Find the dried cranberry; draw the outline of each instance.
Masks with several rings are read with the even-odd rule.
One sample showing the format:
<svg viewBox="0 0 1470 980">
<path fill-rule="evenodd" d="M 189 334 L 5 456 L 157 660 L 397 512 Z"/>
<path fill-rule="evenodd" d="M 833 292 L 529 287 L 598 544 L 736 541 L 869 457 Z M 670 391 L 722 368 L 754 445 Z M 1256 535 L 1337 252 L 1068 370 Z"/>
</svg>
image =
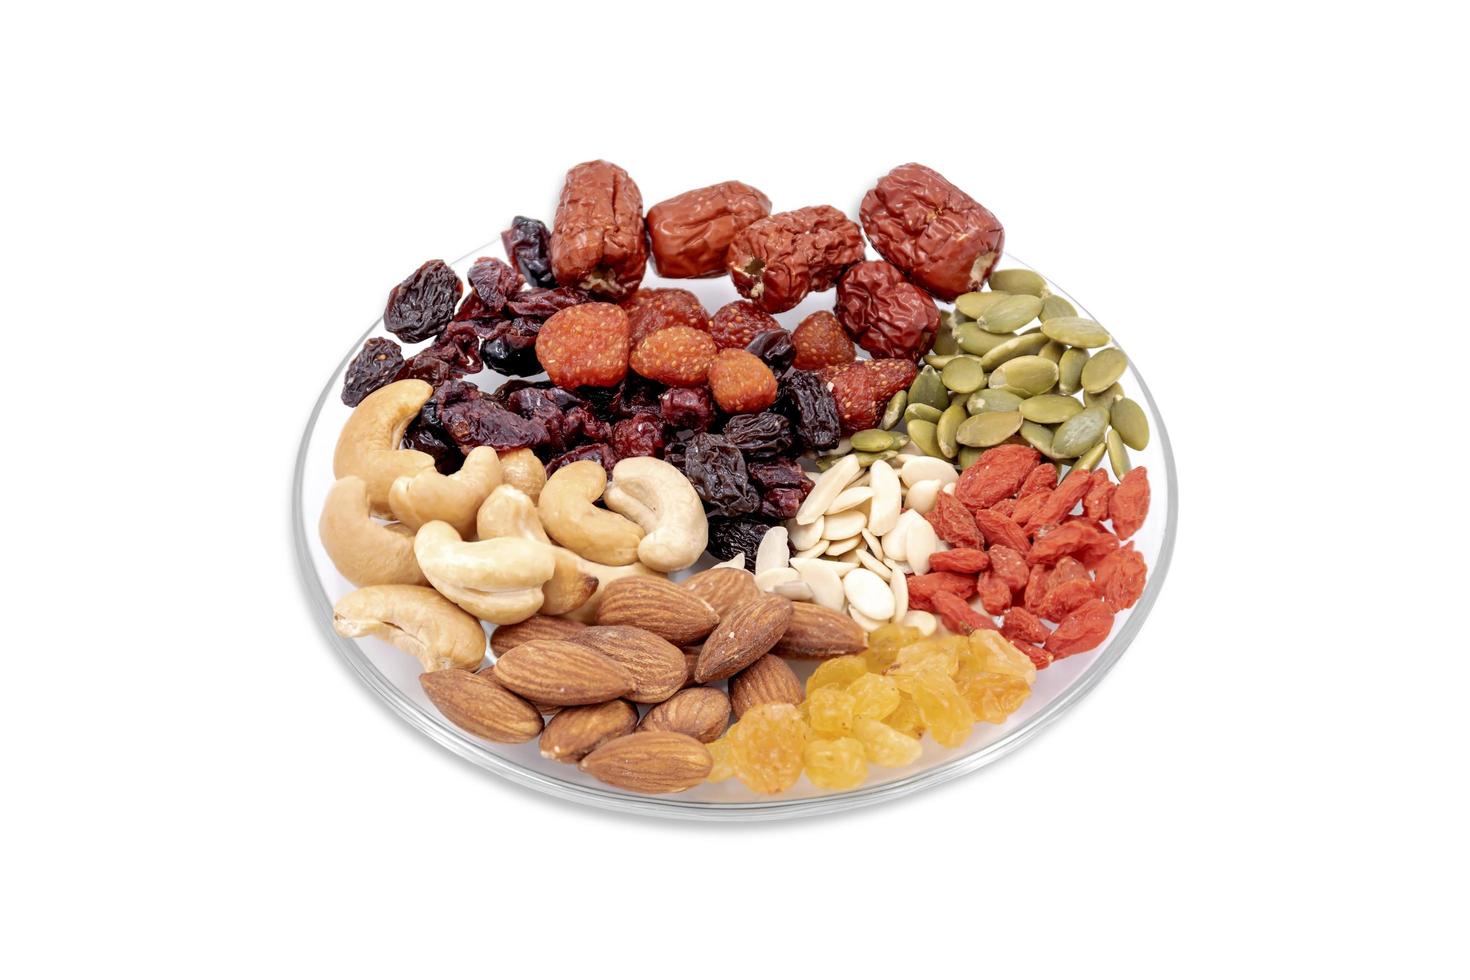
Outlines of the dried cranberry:
<svg viewBox="0 0 1470 980">
<path fill-rule="evenodd" d="M 457 321 L 451 323 L 435 342 L 414 356 L 409 364 L 414 365 L 421 359 L 436 359 L 447 365 L 451 377 L 462 377 L 479 373 L 483 367 L 480 350 L 482 333 L 472 321 Z M 424 377 L 423 373 L 410 373 L 411 377 Z"/>
<path fill-rule="evenodd" d="M 809 452 L 818 452 L 834 449 L 840 440 L 841 428 L 836 402 L 827 385 L 816 372 L 795 370 L 787 372 L 781 379 L 776 409 L 790 420 L 801 441 L 803 450 Z"/>
<path fill-rule="evenodd" d="M 617 455 L 610 446 L 600 443 L 594 443 L 577 447 L 551 459 L 544 465 L 548 476 L 564 465 L 582 460 L 591 459 L 598 461 L 611 477 L 612 470 L 617 461 Z"/>
<path fill-rule="evenodd" d="M 502 232 L 501 239 L 507 255 L 531 284 L 538 287 L 554 287 L 556 283 L 552 272 L 549 252 L 550 234 L 545 224 L 539 220 L 517 215 L 513 220 L 510 228 Z"/>
<path fill-rule="evenodd" d="M 795 356 L 795 349 L 792 343 L 790 334 L 784 330 L 769 330 L 756 335 L 746 346 L 746 350 L 761 359 L 778 375 L 792 366 Z"/>
<path fill-rule="evenodd" d="M 463 290 L 463 285 L 452 269 L 441 260 L 435 259 L 423 264 L 391 291 L 383 316 L 385 328 L 407 343 L 416 343 L 437 335 L 452 318 Z"/>
<path fill-rule="evenodd" d="M 806 492 L 795 488 L 778 488 L 767 491 L 762 497 L 759 513 L 762 516 L 778 520 L 786 520 L 794 518 L 806 496 Z"/>
<path fill-rule="evenodd" d="M 663 390 L 663 386 L 634 375 L 630 376 L 616 388 L 614 396 L 608 409 L 615 418 L 631 418 L 637 415 L 647 413 L 657 413 L 659 409 L 659 398 Z"/>
<path fill-rule="evenodd" d="M 354 408 L 368 395 L 396 379 L 405 362 L 399 344 L 386 338 L 369 338 L 347 367 L 341 398 L 344 404 Z"/>
<path fill-rule="evenodd" d="M 543 371 L 536 354 L 535 345 L 541 322 L 531 318 L 519 317 L 504 323 L 481 347 L 481 355 L 485 364 L 492 370 L 506 376 L 524 376 L 537 374 Z"/>
<path fill-rule="evenodd" d="M 754 571 L 756 554 L 761 540 L 771 528 L 772 524 L 746 518 L 714 519 L 709 521 L 707 551 L 721 561 L 731 559 L 742 552 L 747 570 Z"/>
<path fill-rule="evenodd" d="M 428 404 L 433 405 L 433 417 L 461 452 L 467 453 L 473 448 L 484 445 L 502 451 L 541 445 L 548 440 L 549 435 L 545 424 L 539 420 L 522 418 L 484 396 L 478 388 L 466 382 L 451 379 L 439 387 Z"/>
<path fill-rule="evenodd" d="M 750 481 L 741 452 L 722 437 L 701 433 L 693 436 L 683 444 L 678 456 L 682 470 L 705 504 L 708 513 L 715 516 L 736 516 L 753 512 L 759 507 L 760 499 Z"/>
<path fill-rule="evenodd" d="M 496 320 L 496 316 L 490 313 L 474 290 L 468 290 L 465 295 L 454 315 L 451 322 L 482 320 Z"/>
<path fill-rule="evenodd" d="M 524 282 L 520 273 L 498 258 L 490 257 L 481 257 L 476 259 L 468 273 L 469 282 L 482 302 L 485 310 L 491 315 L 499 315 L 510 297 L 519 291 Z"/>
<path fill-rule="evenodd" d="M 424 452 L 434 458 L 436 468 L 440 473 L 451 474 L 458 471 L 463 463 L 465 457 L 436 423 L 428 421 L 422 409 L 420 413 L 410 424 L 403 439 L 403 447 Z"/>
<path fill-rule="evenodd" d="M 705 431 L 713 421 L 715 414 L 712 396 L 707 388 L 669 388 L 659 396 L 659 412 L 665 423 L 673 429 L 700 432 Z"/>
<path fill-rule="evenodd" d="M 547 289 L 539 288 L 525 290 L 509 298 L 504 307 L 511 315 L 546 319 L 560 310 L 590 302 L 592 297 L 584 291 L 573 287 L 560 287 Z"/>
<path fill-rule="evenodd" d="M 722 431 L 722 436 L 733 446 L 749 456 L 758 458 L 784 455 L 792 447 L 792 437 L 790 424 L 786 418 L 773 412 L 765 413 L 737 415 L 729 418 Z"/>
<path fill-rule="evenodd" d="M 800 489 L 804 497 L 814 485 L 795 460 L 782 459 L 769 462 L 757 462 L 749 463 L 747 468 L 753 481 L 763 490 L 782 489 Z"/>
<path fill-rule="evenodd" d="M 613 435 L 614 427 L 596 415 L 586 405 L 579 405 L 570 409 L 563 417 L 563 425 L 564 437 L 569 444 L 573 442 L 610 442 Z"/>
<path fill-rule="evenodd" d="M 406 362 L 395 380 L 415 379 L 424 381 L 435 387 L 452 378 L 457 376 L 449 363 L 436 357 L 421 352 Z"/>
<path fill-rule="evenodd" d="M 659 416 L 652 413 L 644 412 L 616 423 L 612 428 L 611 444 L 620 459 L 636 456 L 659 456 L 665 445 L 664 425 Z"/>
</svg>

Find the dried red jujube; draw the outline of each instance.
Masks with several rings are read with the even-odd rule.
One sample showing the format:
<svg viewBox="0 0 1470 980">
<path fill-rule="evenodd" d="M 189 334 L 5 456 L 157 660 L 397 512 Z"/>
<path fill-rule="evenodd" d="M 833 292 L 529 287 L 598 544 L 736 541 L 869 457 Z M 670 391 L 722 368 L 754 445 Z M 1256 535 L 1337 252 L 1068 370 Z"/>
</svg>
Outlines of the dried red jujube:
<svg viewBox="0 0 1470 980">
<path fill-rule="evenodd" d="M 793 308 L 809 293 L 830 290 L 847 266 L 862 260 L 864 248 L 861 231 L 855 222 L 832 206 L 820 205 L 771 215 L 756 221 L 739 232 L 732 241 L 725 260 L 736 290 L 772 314 Z"/>
<path fill-rule="evenodd" d="M 866 350 L 875 357 L 890 357 L 914 360 L 929 352 L 939 327 L 939 311 L 930 295 L 907 280 L 898 268 L 883 260 L 858 263 L 847 270 L 837 286 L 836 312 L 845 330 Z"/>
<path fill-rule="evenodd" d="M 727 251 L 735 235 L 750 224 L 770 213 L 770 201 L 762 192 L 739 181 L 728 181 L 689 191 L 654 205 L 648 212 L 647 224 L 654 267 L 660 275 L 670 278 L 696 278 L 718 275 L 724 272 Z"/>
<path fill-rule="evenodd" d="M 572 285 L 605 299 L 620 300 L 632 292 L 643 279 L 647 258 L 641 195 L 636 184 L 622 168 L 601 159 L 574 166 L 567 174 L 555 216 L 550 245 L 553 272 L 558 283 Z"/>
</svg>

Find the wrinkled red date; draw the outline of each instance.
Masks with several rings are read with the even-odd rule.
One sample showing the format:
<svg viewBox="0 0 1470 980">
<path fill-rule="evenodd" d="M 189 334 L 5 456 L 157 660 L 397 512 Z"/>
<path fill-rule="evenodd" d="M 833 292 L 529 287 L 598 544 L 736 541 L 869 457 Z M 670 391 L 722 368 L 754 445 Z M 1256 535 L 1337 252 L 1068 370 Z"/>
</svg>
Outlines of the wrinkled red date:
<svg viewBox="0 0 1470 980">
<path fill-rule="evenodd" d="M 769 313 L 783 312 L 796 306 L 807 294 L 831 289 L 846 267 L 862 260 L 864 248 L 860 227 L 835 207 L 820 205 L 776 214 L 757 220 L 736 234 L 727 252 L 726 266 L 738 291 Z"/>
<path fill-rule="evenodd" d="M 981 288 L 1003 251 L 1004 228 L 990 211 L 930 168 L 910 162 L 893 169 L 865 194 L 859 211 L 864 230 L 877 251 L 925 289 L 944 300 L 952 300 L 959 294 Z"/>
<path fill-rule="evenodd" d="M 550 246 L 553 271 L 558 284 L 576 286 L 604 299 L 620 300 L 635 290 L 644 276 L 647 258 L 641 195 L 636 184 L 623 169 L 606 161 L 598 160 L 577 165 L 568 172 L 556 212 Z"/>
<path fill-rule="evenodd" d="M 892 264 L 882 261 L 868 261 L 852 266 L 843 276 L 837 287 L 836 312 L 846 331 L 866 350 L 876 357 L 890 357 L 914 360 L 929 352 L 939 325 L 939 311 L 929 294 L 906 280 L 902 272 Z"/>
<path fill-rule="evenodd" d="M 671 278 L 695 278 L 719 275 L 725 271 L 726 254 L 735 235 L 753 222 L 770 214 L 770 201 L 762 192 L 739 181 L 728 181 L 689 191 L 654 205 L 647 213 L 647 224 L 654 266 L 659 275 Z"/>
</svg>

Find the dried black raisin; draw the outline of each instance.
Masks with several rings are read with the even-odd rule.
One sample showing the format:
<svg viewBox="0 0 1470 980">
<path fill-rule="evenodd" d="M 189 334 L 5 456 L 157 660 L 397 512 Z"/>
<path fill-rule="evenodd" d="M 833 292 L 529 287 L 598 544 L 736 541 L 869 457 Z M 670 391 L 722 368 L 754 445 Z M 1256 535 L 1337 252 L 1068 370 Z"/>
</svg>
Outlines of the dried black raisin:
<svg viewBox="0 0 1470 980">
<path fill-rule="evenodd" d="M 835 399 L 826 384 L 816 372 L 793 370 L 787 372 L 781 379 L 775 408 L 790 420 L 802 443 L 802 449 L 807 452 L 821 452 L 836 448 L 841 435 L 840 422 Z"/>
<path fill-rule="evenodd" d="M 441 260 L 435 259 L 424 263 L 391 291 L 383 317 L 385 328 L 407 343 L 416 343 L 437 335 L 453 316 L 464 286 L 452 269 Z"/>
<path fill-rule="evenodd" d="M 480 257 L 475 260 L 468 274 L 470 284 L 481 301 L 484 315 L 499 316 L 508 299 L 522 287 L 524 281 L 519 273 L 498 258 Z"/>
<path fill-rule="evenodd" d="M 707 513 L 713 516 L 731 517 L 754 512 L 760 506 L 760 496 L 751 484 L 742 453 L 721 437 L 700 433 L 680 444 L 679 452 L 674 454 L 678 465 L 705 504 Z"/>
<path fill-rule="evenodd" d="M 510 228 L 501 233 L 502 243 L 507 255 L 520 270 L 532 285 L 540 287 L 552 287 L 556 285 L 549 254 L 549 231 L 543 222 L 529 217 L 515 216 Z"/>
<path fill-rule="evenodd" d="M 744 554 L 745 567 L 753 573 L 755 566 L 755 560 L 760 541 L 771 528 L 773 524 L 745 518 L 713 519 L 709 521 L 707 551 L 721 561 L 728 561 L 740 553 Z"/>
<path fill-rule="evenodd" d="M 773 412 L 732 416 L 726 423 L 721 433 L 726 440 L 749 457 L 758 458 L 770 458 L 784 455 L 792 448 L 792 437 L 790 424 L 786 418 Z"/>
<path fill-rule="evenodd" d="M 789 333 L 784 330 L 768 330 L 758 334 L 746 345 L 746 350 L 761 359 L 778 375 L 792 366 L 795 356 L 795 350 Z"/>
<path fill-rule="evenodd" d="M 355 407 L 368 395 L 396 379 L 405 363 L 399 344 L 386 338 L 369 338 L 347 367 L 341 398 L 345 405 Z"/>
</svg>

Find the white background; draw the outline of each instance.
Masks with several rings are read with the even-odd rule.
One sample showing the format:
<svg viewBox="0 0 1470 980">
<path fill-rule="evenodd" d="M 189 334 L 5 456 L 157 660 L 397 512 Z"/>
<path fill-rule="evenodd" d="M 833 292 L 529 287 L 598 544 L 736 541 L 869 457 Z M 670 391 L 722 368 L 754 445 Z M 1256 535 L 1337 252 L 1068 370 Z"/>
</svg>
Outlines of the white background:
<svg viewBox="0 0 1470 980">
<path fill-rule="evenodd" d="M 511 5 L 45 5 L 10 10 L 0 44 L 4 122 L 3 294 L 6 524 L 0 969 L 6 976 L 514 975 L 619 969 L 723 975 L 1465 976 L 1466 531 L 1464 31 L 1426 4 L 1001 5 L 583 4 Z M 758 826 L 699 826 L 621 817 L 547 800 L 489 777 L 418 736 L 372 699 L 328 650 L 302 599 L 287 537 L 289 472 L 301 426 L 324 378 L 381 308 L 386 290 L 428 256 L 455 257 L 496 235 L 508 216 L 480 203 L 523 186 L 527 211 L 548 214 L 561 172 L 596 156 L 627 166 L 651 201 L 718 179 L 767 179 L 849 208 L 879 173 L 913 158 L 949 174 L 1001 216 L 1016 252 L 1067 287 L 1118 333 L 1142 365 L 1176 441 L 1182 520 L 1171 579 L 1141 636 L 1095 694 L 1033 744 L 989 769 L 906 801 L 832 818 Z"/>
</svg>

